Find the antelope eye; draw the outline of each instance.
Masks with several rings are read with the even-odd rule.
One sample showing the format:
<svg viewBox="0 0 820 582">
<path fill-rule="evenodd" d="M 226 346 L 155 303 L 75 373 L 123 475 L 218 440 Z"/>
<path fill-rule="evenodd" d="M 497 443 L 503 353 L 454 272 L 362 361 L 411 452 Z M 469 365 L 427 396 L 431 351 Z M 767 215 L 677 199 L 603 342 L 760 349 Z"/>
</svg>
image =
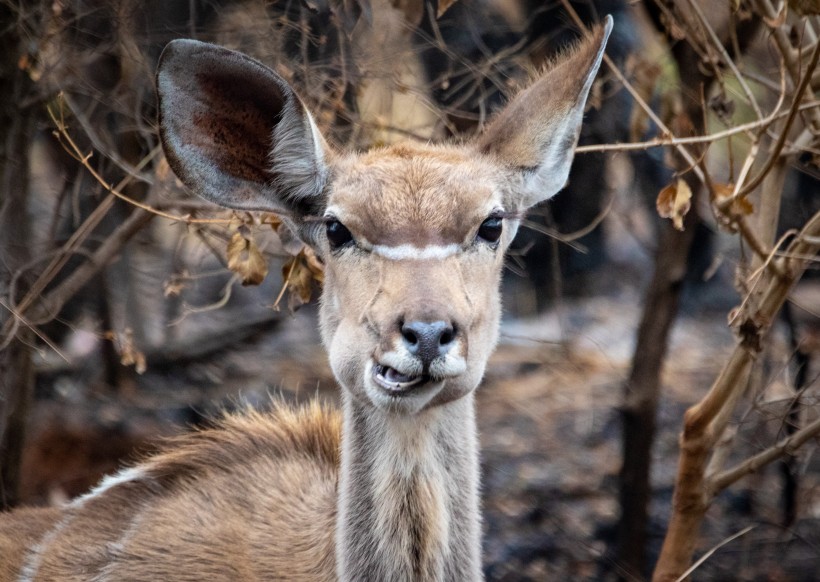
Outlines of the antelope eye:
<svg viewBox="0 0 820 582">
<path fill-rule="evenodd" d="M 498 242 L 502 233 L 503 219 L 499 216 L 491 216 L 483 221 L 477 232 L 477 238 L 492 244 Z"/>
<path fill-rule="evenodd" d="M 326 234 L 331 250 L 335 250 L 340 248 L 353 242 L 353 237 L 348 228 L 343 225 L 340 221 L 333 219 L 326 222 Z"/>
</svg>

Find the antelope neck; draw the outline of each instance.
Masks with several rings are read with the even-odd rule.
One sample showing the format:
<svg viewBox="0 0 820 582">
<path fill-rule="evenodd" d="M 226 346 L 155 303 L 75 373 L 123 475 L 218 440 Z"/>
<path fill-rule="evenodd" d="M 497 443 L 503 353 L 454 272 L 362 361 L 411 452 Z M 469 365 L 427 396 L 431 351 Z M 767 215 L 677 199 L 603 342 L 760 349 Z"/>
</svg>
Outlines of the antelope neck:
<svg viewBox="0 0 820 582">
<path fill-rule="evenodd" d="M 337 568 L 340 580 L 453 581 L 472 581 L 482 579 L 480 564 L 480 525 L 478 495 L 478 463 L 473 395 L 469 394 L 459 400 L 410 416 L 396 415 L 368 407 L 345 393 L 343 403 L 344 417 L 336 540 Z"/>
</svg>

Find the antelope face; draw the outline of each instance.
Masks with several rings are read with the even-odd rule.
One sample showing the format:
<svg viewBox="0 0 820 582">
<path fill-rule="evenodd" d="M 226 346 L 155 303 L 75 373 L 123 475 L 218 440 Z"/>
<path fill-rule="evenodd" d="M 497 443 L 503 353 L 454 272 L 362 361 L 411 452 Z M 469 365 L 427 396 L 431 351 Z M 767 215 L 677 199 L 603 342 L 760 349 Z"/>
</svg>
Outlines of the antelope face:
<svg viewBox="0 0 820 582">
<path fill-rule="evenodd" d="M 276 212 L 323 257 L 327 270 L 321 310 L 322 333 L 335 375 L 351 396 L 388 411 L 411 414 L 462 397 L 477 387 L 497 338 L 500 311 L 498 285 L 505 251 L 525 210 L 560 191 L 567 179 L 589 89 L 600 64 L 612 21 L 607 22 L 512 101 L 478 139 L 461 146 L 400 145 L 359 155 L 339 155 L 329 147 L 300 99 L 279 75 L 245 55 L 195 41 L 173 41 L 161 56 L 157 77 L 161 138 L 168 162 L 182 181 L 198 195 L 230 208 Z"/>
<path fill-rule="evenodd" d="M 351 394 L 386 410 L 409 413 L 457 399 L 473 390 L 482 378 L 487 359 L 496 343 L 500 309 L 498 288 L 504 253 L 516 222 L 503 194 L 503 171 L 472 151 L 406 145 L 339 160 L 335 168 L 338 178 L 334 181 L 323 216 L 324 233 L 319 246 L 326 265 L 326 286 L 321 305 L 322 333 L 335 375 Z"/>
</svg>

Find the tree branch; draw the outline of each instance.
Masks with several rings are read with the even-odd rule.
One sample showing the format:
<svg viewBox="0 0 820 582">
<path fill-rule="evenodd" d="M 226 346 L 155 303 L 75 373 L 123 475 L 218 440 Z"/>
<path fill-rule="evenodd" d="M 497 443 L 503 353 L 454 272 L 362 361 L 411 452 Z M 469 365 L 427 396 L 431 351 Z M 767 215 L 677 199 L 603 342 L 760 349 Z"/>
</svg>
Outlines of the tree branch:
<svg viewBox="0 0 820 582">
<path fill-rule="evenodd" d="M 820 418 L 816 420 L 775 445 L 716 475 L 706 483 L 707 490 L 712 497 L 748 474 L 758 470 L 767 464 L 785 455 L 794 453 L 799 447 L 809 440 L 820 434 Z"/>
</svg>

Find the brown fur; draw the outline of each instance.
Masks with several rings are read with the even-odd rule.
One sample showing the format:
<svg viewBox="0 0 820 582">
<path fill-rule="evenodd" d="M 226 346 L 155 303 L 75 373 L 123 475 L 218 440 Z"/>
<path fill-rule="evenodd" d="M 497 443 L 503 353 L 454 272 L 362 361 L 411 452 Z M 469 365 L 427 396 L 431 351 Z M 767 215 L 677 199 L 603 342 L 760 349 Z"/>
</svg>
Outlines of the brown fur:
<svg viewBox="0 0 820 582">
<path fill-rule="evenodd" d="M 16 580 L 23 565 L 26 556 L 31 546 L 35 544 L 54 526 L 61 514 L 57 508 L 24 508 L 9 514 L 0 514 L 0 581 L 7 581 Z"/>
<path fill-rule="evenodd" d="M 111 580 L 143 579 L 208 580 L 265 579 L 311 580 L 330 579 L 334 574 L 333 538 L 341 422 L 338 413 L 314 403 L 300 410 L 278 405 L 270 415 L 252 412 L 226 417 L 218 427 L 169 440 L 166 450 L 139 465 L 139 476 L 77 501 L 63 510 L 26 510 L 14 513 L 0 521 L 0 581 L 16 580 L 23 565 L 34 559 L 32 549 L 46 549 L 39 564 L 37 580 L 88 580 L 99 575 Z M 185 564 L 192 556 L 189 548 L 181 549 L 187 543 L 197 543 L 204 551 L 196 554 L 197 563 Z M 161 558 L 178 554 L 179 559 L 168 563 Z M 287 506 L 276 502 L 282 498 L 293 500 Z M 247 528 L 249 521 L 258 525 L 252 531 Z M 245 571 L 234 570 L 241 563 Z M 144 525 L 138 532 L 133 526 Z"/>
</svg>

